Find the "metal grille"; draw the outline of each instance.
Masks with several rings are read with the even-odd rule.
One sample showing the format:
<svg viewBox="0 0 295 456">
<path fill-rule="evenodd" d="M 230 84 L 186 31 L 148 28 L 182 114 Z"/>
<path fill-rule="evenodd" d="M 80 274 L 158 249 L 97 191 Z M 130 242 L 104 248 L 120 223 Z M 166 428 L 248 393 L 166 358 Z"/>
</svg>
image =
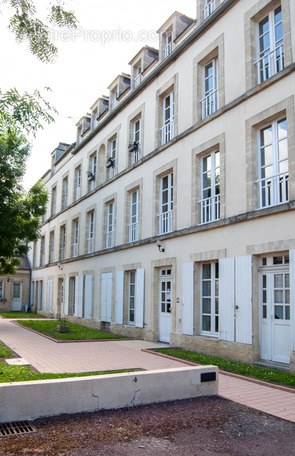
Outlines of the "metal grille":
<svg viewBox="0 0 295 456">
<path fill-rule="evenodd" d="M 17 435 L 30 433 L 36 431 L 36 427 L 35 429 L 28 421 L 19 421 L 21 422 L 1 423 L 0 424 L 0 437 L 2 437 L 12 435 Z"/>
</svg>

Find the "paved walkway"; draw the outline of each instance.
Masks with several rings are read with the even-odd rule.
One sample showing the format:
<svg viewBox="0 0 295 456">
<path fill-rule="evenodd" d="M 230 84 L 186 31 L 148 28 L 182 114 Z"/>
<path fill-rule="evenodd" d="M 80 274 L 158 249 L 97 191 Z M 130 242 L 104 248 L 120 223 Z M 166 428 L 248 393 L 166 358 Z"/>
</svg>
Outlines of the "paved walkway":
<svg viewBox="0 0 295 456">
<path fill-rule="evenodd" d="M 142 368 L 148 370 L 176 368 L 186 366 L 183 362 L 155 355 L 141 350 L 149 348 L 167 347 L 166 344 L 155 343 L 138 340 L 133 341 L 125 340 L 64 343 L 56 343 L 47 338 L 14 324 L 9 320 L 0 318 L 0 340 L 27 361 L 39 371 L 48 373 L 104 371 L 120 369 Z M 219 395 L 225 398 L 290 421 L 295 422 L 295 390 L 284 388 L 280 389 L 258 381 L 249 381 L 242 377 L 219 373 Z"/>
</svg>

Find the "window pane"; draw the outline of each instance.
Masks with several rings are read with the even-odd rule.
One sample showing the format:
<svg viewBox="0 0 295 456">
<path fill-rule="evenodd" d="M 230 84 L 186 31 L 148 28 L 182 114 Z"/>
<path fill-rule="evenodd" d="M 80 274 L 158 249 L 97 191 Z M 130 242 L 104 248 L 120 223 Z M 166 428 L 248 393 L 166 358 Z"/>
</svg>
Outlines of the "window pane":
<svg viewBox="0 0 295 456">
<path fill-rule="evenodd" d="M 282 306 L 275 306 L 275 319 L 284 319 L 284 307 Z"/>
<path fill-rule="evenodd" d="M 204 264 L 203 266 L 202 273 L 203 271 L 202 278 L 205 279 L 210 279 L 211 277 L 211 265 L 209 264 Z"/>
<path fill-rule="evenodd" d="M 206 314 L 212 313 L 211 312 L 211 298 L 203 298 L 202 301 L 202 312 Z"/>
<path fill-rule="evenodd" d="M 285 309 L 285 318 L 286 320 L 290 320 L 290 306 L 286 306 Z"/>
<path fill-rule="evenodd" d="M 211 317 L 209 316 L 203 316 L 202 319 L 202 330 L 204 331 L 206 331 L 210 332 L 211 330 Z"/>
<path fill-rule="evenodd" d="M 279 304 L 283 303 L 283 290 L 275 290 L 274 293 L 274 301 L 275 303 L 279 303 Z"/>
<path fill-rule="evenodd" d="M 283 286 L 283 276 L 284 278 L 283 274 L 275 274 L 274 277 L 274 287 L 277 288 L 282 288 Z"/>
</svg>

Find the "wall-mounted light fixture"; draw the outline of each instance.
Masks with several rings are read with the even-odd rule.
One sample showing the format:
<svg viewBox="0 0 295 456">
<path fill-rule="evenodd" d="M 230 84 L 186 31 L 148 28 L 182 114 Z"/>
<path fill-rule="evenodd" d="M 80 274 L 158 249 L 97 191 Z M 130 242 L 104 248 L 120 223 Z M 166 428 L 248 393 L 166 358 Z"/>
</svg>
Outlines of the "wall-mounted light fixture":
<svg viewBox="0 0 295 456">
<path fill-rule="evenodd" d="M 165 250 L 165 249 L 162 245 L 161 241 L 159 239 L 157 242 L 157 246 L 159 250 L 159 252 L 164 252 Z"/>
<path fill-rule="evenodd" d="M 63 268 L 61 264 L 59 263 L 58 262 L 57 266 L 59 269 L 60 270 L 64 269 Z"/>
</svg>

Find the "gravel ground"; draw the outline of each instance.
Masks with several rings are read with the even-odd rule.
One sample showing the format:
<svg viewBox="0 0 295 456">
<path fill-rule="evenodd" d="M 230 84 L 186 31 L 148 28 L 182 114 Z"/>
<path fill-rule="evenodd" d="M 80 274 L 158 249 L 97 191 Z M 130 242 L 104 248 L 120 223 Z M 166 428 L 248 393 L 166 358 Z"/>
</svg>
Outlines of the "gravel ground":
<svg viewBox="0 0 295 456">
<path fill-rule="evenodd" d="M 34 456 L 38 455 L 49 456 L 161 456 L 166 455 L 217 456 L 295 456 L 295 424 L 262 413 L 218 397 L 209 397 L 123 409 L 42 419 L 35 420 L 33 424 L 38 430 L 32 434 L 4 437 L 0 437 L 0 456 Z"/>
</svg>

